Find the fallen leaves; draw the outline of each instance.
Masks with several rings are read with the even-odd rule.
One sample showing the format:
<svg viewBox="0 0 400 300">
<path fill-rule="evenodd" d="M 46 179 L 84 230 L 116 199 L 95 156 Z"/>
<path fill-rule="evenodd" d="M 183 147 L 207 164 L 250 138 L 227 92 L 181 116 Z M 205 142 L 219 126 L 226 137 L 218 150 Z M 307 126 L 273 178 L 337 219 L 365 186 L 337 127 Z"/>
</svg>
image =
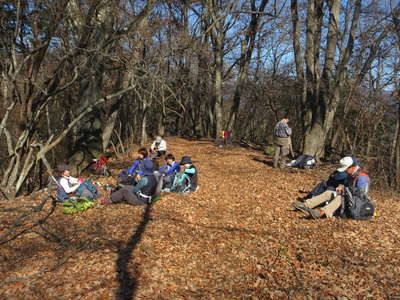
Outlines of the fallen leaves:
<svg viewBox="0 0 400 300">
<path fill-rule="evenodd" d="M 400 252 L 399 241 L 400 210 L 391 194 L 379 195 L 372 192 L 372 199 L 378 199 L 379 216 L 367 222 L 346 220 L 309 220 L 291 209 L 290 203 L 302 195 L 299 189 L 309 190 L 330 172 L 331 168 L 320 168 L 310 171 L 275 170 L 262 162 L 251 159 L 260 153 L 242 148 L 217 148 L 210 142 L 172 138 L 168 140 L 171 150 L 177 158 L 185 154 L 191 155 L 199 172 L 199 191 L 189 195 L 166 194 L 149 209 L 121 204 L 95 208 L 72 216 L 64 215 L 59 208 L 51 221 L 52 227 L 68 236 L 68 243 L 61 245 L 47 242 L 35 234 L 25 235 L 0 249 L 0 280 L 32 274 L 64 262 L 56 268 L 32 280 L 10 283 L 0 287 L 0 298 L 11 299 L 41 298 L 46 299 L 111 299 L 121 295 L 127 298 L 150 299 L 281 299 L 390 298 L 399 295 Z M 114 183 L 111 178 L 101 178 L 101 183 Z M 115 165 L 127 165 L 129 162 L 115 162 Z"/>
</svg>

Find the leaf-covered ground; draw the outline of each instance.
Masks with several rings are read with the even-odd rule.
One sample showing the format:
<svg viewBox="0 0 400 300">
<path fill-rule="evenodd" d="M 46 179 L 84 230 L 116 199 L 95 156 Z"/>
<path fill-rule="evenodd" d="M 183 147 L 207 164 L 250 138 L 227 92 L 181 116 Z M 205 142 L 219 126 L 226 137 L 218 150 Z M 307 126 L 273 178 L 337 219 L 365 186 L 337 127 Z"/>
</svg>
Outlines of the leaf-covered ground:
<svg viewBox="0 0 400 300">
<path fill-rule="evenodd" d="M 399 239 L 400 217 L 399 200 L 391 194 L 381 195 L 374 190 L 371 195 L 378 205 L 378 216 L 370 221 L 359 221 L 328 219 L 315 221 L 305 218 L 301 213 L 292 210 L 290 203 L 303 194 L 298 190 L 309 190 L 331 171 L 332 167 L 320 167 L 315 170 L 273 169 L 270 165 L 271 159 L 258 152 L 240 147 L 218 148 L 208 141 L 190 141 L 183 139 L 169 138 L 169 149 L 179 158 L 184 154 L 192 156 L 200 175 L 200 189 L 192 195 L 163 194 L 161 200 L 146 208 L 120 204 L 94 208 L 76 215 L 63 215 L 59 207 L 48 222 L 53 231 L 68 238 L 64 243 L 51 243 L 32 232 L 0 247 L 0 299 L 229 299 L 400 299 L 400 243 Z M 40 199 L 41 194 L 34 194 L 30 200 Z M 99 181 L 108 182 L 112 179 L 103 178 Z M 129 165 L 128 161 L 118 163 Z"/>
</svg>

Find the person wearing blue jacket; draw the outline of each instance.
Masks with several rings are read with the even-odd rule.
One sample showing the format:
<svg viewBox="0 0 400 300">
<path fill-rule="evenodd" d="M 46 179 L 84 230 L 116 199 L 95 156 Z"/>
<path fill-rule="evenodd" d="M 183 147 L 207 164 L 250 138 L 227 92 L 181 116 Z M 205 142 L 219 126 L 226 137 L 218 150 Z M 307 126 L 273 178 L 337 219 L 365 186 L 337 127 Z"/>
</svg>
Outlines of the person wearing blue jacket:
<svg viewBox="0 0 400 300">
<path fill-rule="evenodd" d="M 179 162 L 176 162 L 173 154 L 168 154 L 165 159 L 166 160 L 166 164 L 160 167 L 159 171 L 160 173 L 165 175 L 166 176 L 174 175 L 174 174 L 179 172 L 180 170 L 180 166 Z"/>
<path fill-rule="evenodd" d="M 163 189 L 169 189 L 174 181 L 175 177 L 175 175 L 179 173 L 181 169 L 181 167 L 179 163 L 175 161 L 175 157 L 173 154 L 169 153 L 165 158 L 166 164 L 162 166 L 159 170 L 160 174 L 164 174 L 163 183 Z"/>
<path fill-rule="evenodd" d="M 174 181 L 175 175 L 180 172 L 180 166 L 179 162 L 176 162 L 175 159 L 174 155 L 170 153 L 165 157 L 166 162 L 167 163 L 159 168 L 159 173 L 164 175 L 163 180 L 163 189 L 167 188 L 171 188 L 170 187 Z"/>
<path fill-rule="evenodd" d="M 148 205 L 151 201 L 157 187 L 157 180 L 153 172 L 154 166 L 152 160 L 148 159 L 144 159 L 141 171 L 142 171 L 142 174 L 136 185 L 127 185 L 111 194 L 110 197 L 111 202 L 108 201 L 103 204 L 108 204 L 125 202 L 132 205 Z"/>
<path fill-rule="evenodd" d="M 141 148 L 138 150 L 138 154 L 137 159 L 135 159 L 133 163 L 128 169 L 123 171 L 122 173 L 118 175 L 119 178 L 121 183 L 128 183 L 132 184 L 135 180 L 139 181 L 141 176 L 143 175 L 143 164 L 145 160 L 151 160 L 148 156 L 148 152 L 145 148 Z"/>
</svg>

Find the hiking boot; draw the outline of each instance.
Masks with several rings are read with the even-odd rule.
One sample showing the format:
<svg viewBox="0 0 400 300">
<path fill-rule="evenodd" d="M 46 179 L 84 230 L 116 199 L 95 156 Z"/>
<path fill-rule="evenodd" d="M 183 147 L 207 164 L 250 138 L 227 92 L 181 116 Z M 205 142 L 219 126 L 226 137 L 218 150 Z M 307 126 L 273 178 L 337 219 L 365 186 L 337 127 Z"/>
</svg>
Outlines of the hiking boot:
<svg viewBox="0 0 400 300">
<path fill-rule="evenodd" d="M 322 216 L 318 209 L 308 209 L 308 213 L 310 214 L 312 218 L 317 219 L 323 218 L 322 217 Z"/>
<path fill-rule="evenodd" d="M 309 214 L 309 211 L 307 207 L 302 203 L 297 202 L 293 202 L 292 205 L 295 209 L 299 210 L 307 214 L 308 212 Z"/>
</svg>

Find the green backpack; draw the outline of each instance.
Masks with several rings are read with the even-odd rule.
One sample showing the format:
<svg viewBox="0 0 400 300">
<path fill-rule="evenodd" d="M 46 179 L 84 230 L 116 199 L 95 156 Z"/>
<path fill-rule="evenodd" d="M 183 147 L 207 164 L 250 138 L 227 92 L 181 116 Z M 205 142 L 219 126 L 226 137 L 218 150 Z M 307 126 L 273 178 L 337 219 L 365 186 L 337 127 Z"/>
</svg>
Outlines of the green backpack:
<svg viewBox="0 0 400 300">
<path fill-rule="evenodd" d="M 63 202 L 63 207 L 62 205 L 63 213 L 66 214 L 73 214 L 77 213 L 81 211 L 84 211 L 94 206 L 98 206 L 98 203 L 89 200 L 85 197 L 81 197 L 83 198 L 70 198 L 70 200 Z"/>
</svg>

